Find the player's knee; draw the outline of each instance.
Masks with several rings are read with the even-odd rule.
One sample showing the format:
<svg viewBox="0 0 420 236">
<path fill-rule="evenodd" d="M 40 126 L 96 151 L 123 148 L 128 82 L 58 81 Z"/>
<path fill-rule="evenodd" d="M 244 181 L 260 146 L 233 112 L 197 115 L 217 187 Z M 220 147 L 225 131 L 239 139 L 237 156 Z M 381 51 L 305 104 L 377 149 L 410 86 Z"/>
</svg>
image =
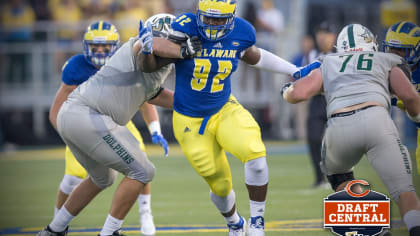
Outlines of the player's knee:
<svg viewBox="0 0 420 236">
<path fill-rule="evenodd" d="M 415 194 L 413 195 L 416 196 L 415 190 L 413 185 L 406 184 L 402 184 L 400 185 L 392 188 L 395 189 L 389 193 L 391 198 L 396 202 L 398 203 L 401 198 L 401 200 L 403 199 L 415 199 L 415 197 L 413 198 L 412 197 L 404 198 L 404 196 L 410 196 L 411 194 Z"/>
<path fill-rule="evenodd" d="M 260 158 L 254 159 L 245 163 L 245 180 L 246 184 L 256 186 L 260 186 L 264 185 L 268 183 L 268 168 L 265 156 Z"/>
<path fill-rule="evenodd" d="M 331 185 L 332 189 L 335 191 L 337 190 L 338 186 L 345 182 L 351 181 L 354 180 L 354 176 L 353 172 L 347 172 L 349 173 L 339 174 L 327 175 L 328 180 Z"/>
<path fill-rule="evenodd" d="M 228 196 L 232 189 L 232 183 L 230 179 L 226 178 L 222 178 L 212 182 L 210 185 L 211 191 L 215 194 L 220 197 L 224 197 Z"/>
<path fill-rule="evenodd" d="M 114 183 L 116 176 L 117 172 L 113 170 L 109 170 L 107 174 L 98 178 L 99 177 L 93 178 L 92 177 L 92 181 L 101 189 L 104 189 L 110 186 Z"/>
<path fill-rule="evenodd" d="M 147 181 L 143 183 L 146 183 L 151 182 L 154 177 L 155 173 L 155 166 L 150 162 L 148 162 L 148 166 L 147 164 L 145 168 L 146 176 L 145 181 Z"/>
<path fill-rule="evenodd" d="M 73 190 L 83 179 L 75 176 L 69 175 L 64 175 L 59 187 L 61 192 L 65 193 L 65 194 L 69 195 Z"/>
<path fill-rule="evenodd" d="M 139 181 L 145 184 L 146 184 L 152 181 L 154 177 L 155 173 L 155 169 L 154 164 L 149 161 L 143 162 L 141 168 L 137 168 L 132 170 L 127 176 L 128 177 Z"/>
</svg>

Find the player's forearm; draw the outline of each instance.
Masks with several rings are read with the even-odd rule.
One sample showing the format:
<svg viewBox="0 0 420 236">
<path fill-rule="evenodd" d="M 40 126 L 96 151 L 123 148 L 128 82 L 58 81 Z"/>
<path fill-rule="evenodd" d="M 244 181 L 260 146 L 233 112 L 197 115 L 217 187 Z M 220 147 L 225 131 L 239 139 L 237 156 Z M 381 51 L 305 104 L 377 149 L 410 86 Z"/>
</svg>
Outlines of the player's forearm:
<svg viewBox="0 0 420 236">
<path fill-rule="evenodd" d="M 167 89 L 163 89 L 161 93 L 156 97 L 148 101 L 151 104 L 157 105 L 163 107 L 173 109 L 174 93 L 173 91 Z"/>
<path fill-rule="evenodd" d="M 252 66 L 255 67 L 259 69 L 262 69 L 277 73 L 280 73 L 290 75 L 294 75 L 292 74 L 299 70 L 298 69 L 295 65 L 277 56 L 272 53 L 260 48 L 259 49 L 260 53 L 260 57 L 257 63 Z"/>
<path fill-rule="evenodd" d="M 162 38 L 155 37 L 154 40 L 153 46 L 153 50 L 154 54 L 160 57 L 166 58 L 181 59 L 181 55 L 180 53 L 181 49 L 181 45 L 172 42 L 172 41 Z"/>
<path fill-rule="evenodd" d="M 140 107 L 140 110 L 142 114 L 143 118 L 147 125 L 154 121 L 159 121 L 159 118 L 158 113 L 155 106 L 146 102 Z"/>
</svg>

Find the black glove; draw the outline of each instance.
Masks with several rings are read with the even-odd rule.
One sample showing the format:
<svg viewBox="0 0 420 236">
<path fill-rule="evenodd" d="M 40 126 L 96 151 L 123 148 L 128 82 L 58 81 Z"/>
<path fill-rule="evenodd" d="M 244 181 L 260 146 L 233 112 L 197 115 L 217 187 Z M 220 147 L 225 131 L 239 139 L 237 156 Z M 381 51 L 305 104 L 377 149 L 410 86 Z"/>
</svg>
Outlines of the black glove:
<svg viewBox="0 0 420 236">
<path fill-rule="evenodd" d="M 281 93 L 282 98 L 284 93 L 293 83 L 291 82 L 287 82 L 289 83 L 286 83 L 282 86 Z"/>
<path fill-rule="evenodd" d="M 181 45 L 181 47 L 180 54 L 182 59 L 188 59 L 194 57 L 196 54 L 197 53 L 202 50 L 202 43 L 198 36 L 194 36 L 192 37 L 187 39 L 187 41 Z"/>
</svg>

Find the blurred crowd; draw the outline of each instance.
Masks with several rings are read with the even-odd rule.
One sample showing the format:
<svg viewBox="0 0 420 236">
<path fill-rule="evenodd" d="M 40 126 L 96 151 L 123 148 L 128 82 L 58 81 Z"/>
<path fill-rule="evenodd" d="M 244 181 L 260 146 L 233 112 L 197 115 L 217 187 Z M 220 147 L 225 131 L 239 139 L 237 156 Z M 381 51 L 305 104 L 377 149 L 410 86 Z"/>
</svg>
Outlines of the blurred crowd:
<svg viewBox="0 0 420 236">
<path fill-rule="evenodd" d="M 13 42 L 22 42 L 30 40 L 43 40 L 45 35 L 35 33 L 34 26 L 36 21 L 41 22 L 45 21 L 54 22 L 59 28 L 56 35 L 57 39 L 63 42 L 82 39 L 80 31 L 84 32 L 84 27 L 95 20 L 107 20 L 115 23 L 120 33 L 123 42 L 133 35 L 137 34 L 137 25 L 139 19 L 145 19 L 154 14 L 161 12 L 166 12 L 176 14 L 194 9 L 196 1 L 192 0 L 85 0 L 10 0 L 0 2 L 0 22 L 2 30 L 0 37 L 0 41 Z"/>
</svg>

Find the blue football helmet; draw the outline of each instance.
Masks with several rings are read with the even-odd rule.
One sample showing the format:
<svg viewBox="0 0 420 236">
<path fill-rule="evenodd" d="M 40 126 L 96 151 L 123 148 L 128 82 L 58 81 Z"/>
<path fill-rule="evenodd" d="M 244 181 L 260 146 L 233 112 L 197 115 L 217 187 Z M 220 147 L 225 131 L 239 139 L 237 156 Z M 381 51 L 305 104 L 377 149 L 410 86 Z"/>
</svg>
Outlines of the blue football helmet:
<svg viewBox="0 0 420 236">
<path fill-rule="evenodd" d="M 197 22 L 199 30 L 200 35 L 208 40 L 213 41 L 217 41 L 222 39 L 226 37 L 233 30 L 234 26 L 234 21 L 236 10 L 236 0 L 200 0 L 198 4 L 197 17 Z M 209 23 L 213 20 L 216 21 L 222 21 L 223 23 L 219 25 Z"/>
<path fill-rule="evenodd" d="M 404 21 L 403 22 L 399 22 L 391 26 L 388 30 L 386 34 L 385 40 L 383 42 L 383 49 L 385 52 L 389 52 L 393 49 L 397 49 L 401 51 L 403 55 L 402 55 L 409 65 L 413 66 L 417 64 L 420 58 L 420 27 L 413 23 Z"/>
<path fill-rule="evenodd" d="M 119 45 L 119 35 L 115 26 L 105 21 L 99 21 L 93 23 L 89 25 L 84 35 L 83 41 L 84 49 L 84 55 L 94 66 L 99 67 L 103 66 L 116 51 Z M 103 52 L 96 52 L 97 45 L 101 45 L 106 46 Z"/>
</svg>

